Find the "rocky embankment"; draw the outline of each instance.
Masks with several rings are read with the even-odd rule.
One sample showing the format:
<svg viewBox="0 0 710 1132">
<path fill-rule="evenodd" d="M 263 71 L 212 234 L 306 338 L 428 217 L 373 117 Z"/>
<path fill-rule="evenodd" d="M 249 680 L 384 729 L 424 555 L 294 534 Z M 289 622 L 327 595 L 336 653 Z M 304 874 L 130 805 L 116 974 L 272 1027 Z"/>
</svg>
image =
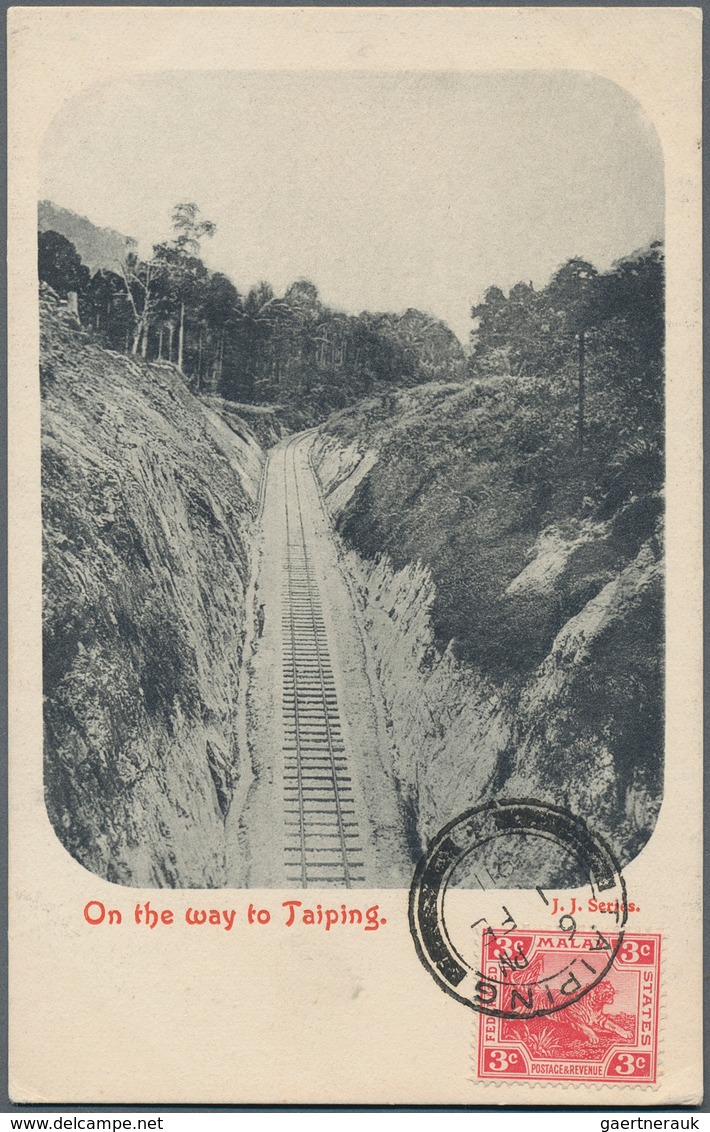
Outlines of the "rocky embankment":
<svg viewBox="0 0 710 1132">
<path fill-rule="evenodd" d="M 52 291 L 44 289 L 41 298 L 41 375 L 43 454 L 45 773 L 47 812 L 61 842 L 82 865 L 110 881 L 129 885 L 206 887 L 225 884 L 225 817 L 240 779 L 250 773 L 248 759 L 237 743 L 237 703 L 252 533 L 265 454 L 246 420 L 228 424 L 189 393 L 179 372 L 166 364 L 150 365 L 105 349 L 76 323 Z"/>
<path fill-rule="evenodd" d="M 441 827 L 467 808 L 495 798 L 531 798 L 565 807 L 584 817 L 626 863 L 638 853 L 653 831 L 662 793 L 663 728 L 661 507 L 657 493 L 632 491 L 612 505 L 557 506 L 535 511 L 526 526 L 514 511 L 525 504 L 516 495 L 506 456 L 497 451 L 489 429 L 505 433 L 505 409 L 500 409 L 501 389 L 434 386 L 335 416 L 322 430 L 313 457 L 342 542 L 344 563 L 355 583 L 386 706 L 392 747 L 392 776 L 403 805 L 413 855 L 418 854 Z"/>
</svg>

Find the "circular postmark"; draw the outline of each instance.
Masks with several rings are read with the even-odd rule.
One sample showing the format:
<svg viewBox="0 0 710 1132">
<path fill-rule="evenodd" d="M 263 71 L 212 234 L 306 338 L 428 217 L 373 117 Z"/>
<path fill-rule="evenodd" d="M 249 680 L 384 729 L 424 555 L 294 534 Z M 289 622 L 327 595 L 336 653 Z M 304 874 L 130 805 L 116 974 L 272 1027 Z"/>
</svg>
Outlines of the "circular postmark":
<svg viewBox="0 0 710 1132">
<path fill-rule="evenodd" d="M 419 863 L 411 886 L 409 908 L 410 929 L 419 957 L 439 985 L 454 998 L 481 1013 L 507 1018 L 525 1019 L 553 1013 L 577 1002 L 606 977 L 622 944 L 629 905 L 623 875 L 610 849 L 582 820 L 565 809 L 531 800 L 492 802 L 467 811 L 443 828 Z"/>
</svg>

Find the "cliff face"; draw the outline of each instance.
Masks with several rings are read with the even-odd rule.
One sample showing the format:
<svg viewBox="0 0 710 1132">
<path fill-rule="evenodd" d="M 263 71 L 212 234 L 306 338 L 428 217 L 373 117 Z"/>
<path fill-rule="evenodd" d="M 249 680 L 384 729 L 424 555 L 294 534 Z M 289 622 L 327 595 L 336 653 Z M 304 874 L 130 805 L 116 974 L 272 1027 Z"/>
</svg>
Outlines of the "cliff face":
<svg viewBox="0 0 710 1132">
<path fill-rule="evenodd" d="M 494 798 L 533 798 L 565 807 L 588 820 L 626 864 L 651 836 L 662 795 L 663 727 L 661 500 L 657 475 L 638 446 L 613 454 L 613 477 L 603 481 L 591 458 L 575 461 L 544 387 L 500 379 L 489 383 L 433 384 L 385 396 L 336 415 L 321 429 L 312 453 L 337 529 L 371 652 L 368 668 L 385 701 L 382 764 L 402 811 L 407 846 L 414 861 L 439 829 L 466 809 Z M 43 439 L 45 778 L 48 815 L 63 845 L 85 867 L 115 883 L 151 886 L 214 887 L 229 885 L 239 873 L 234 830 L 253 775 L 239 699 L 255 519 L 260 503 L 264 451 L 281 433 L 278 414 L 192 397 L 174 366 L 144 363 L 105 349 L 75 322 L 53 292 L 42 290 L 41 382 Z"/>
<path fill-rule="evenodd" d="M 41 373 L 43 445 L 45 780 L 48 815 L 62 843 L 82 865 L 111 881 L 131 885 L 217 886 L 225 883 L 224 822 L 235 787 L 250 772 L 246 753 L 238 749 L 236 712 L 253 523 L 264 455 L 246 421 L 237 434 L 190 395 L 177 371 L 166 365 L 150 366 L 102 348 L 70 318 L 52 292 L 42 294 Z"/>
<path fill-rule="evenodd" d="M 279 406 L 263 406 L 231 402 L 215 395 L 206 395 L 201 398 L 202 404 L 209 410 L 223 420 L 236 435 L 247 441 L 248 437 L 244 435 L 242 431 L 245 424 L 265 451 L 277 443 L 283 436 L 285 431 L 281 419 Z"/>
<path fill-rule="evenodd" d="M 505 508 L 496 498 L 498 472 L 490 475 L 491 451 L 475 410 L 465 420 L 468 392 L 442 387 L 401 397 L 395 407 L 365 406 L 325 425 L 314 454 L 329 505 L 344 542 L 344 562 L 356 583 L 385 701 L 393 745 L 393 779 L 403 801 L 412 852 L 417 855 L 442 826 L 468 808 L 495 798 L 532 798 L 571 809 L 607 839 L 623 864 L 635 857 L 653 831 L 662 795 L 663 733 L 662 626 L 662 567 L 657 493 L 633 494 L 610 513 L 567 514 L 526 531 L 495 529 L 495 556 L 480 545 Z M 452 397 L 474 491 L 457 476 L 457 444 L 442 445 L 442 423 Z M 457 589 L 458 608 L 450 604 L 450 573 L 469 569 L 471 580 Z M 463 519 L 474 515 L 479 545 L 472 550 L 473 532 Z M 451 499 L 455 490 L 471 498 L 465 509 Z M 498 609 L 490 597 L 497 585 Z M 469 558 L 480 554 L 473 570 Z"/>
</svg>

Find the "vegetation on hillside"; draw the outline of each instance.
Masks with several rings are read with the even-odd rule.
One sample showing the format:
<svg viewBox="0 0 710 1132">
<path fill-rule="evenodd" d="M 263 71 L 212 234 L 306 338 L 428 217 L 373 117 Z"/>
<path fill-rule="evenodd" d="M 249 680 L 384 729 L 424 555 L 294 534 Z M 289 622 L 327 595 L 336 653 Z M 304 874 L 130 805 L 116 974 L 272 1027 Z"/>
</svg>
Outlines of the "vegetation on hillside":
<svg viewBox="0 0 710 1132">
<path fill-rule="evenodd" d="M 489 292 L 479 310 L 470 378 L 465 384 L 437 383 L 372 399 L 332 416 L 324 427 L 343 445 L 376 450 L 377 458 L 337 514 L 337 525 L 347 544 L 371 561 L 386 553 L 397 571 L 419 561 L 428 567 L 436 587 L 430 615 L 434 641 L 421 652 L 421 686 L 457 661 L 464 687 L 476 688 L 496 707 L 494 744 L 506 736 L 487 790 L 543 797 L 593 817 L 624 860 L 630 860 L 649 838 L 662 795 L 664 713 L 662 544 L 663 434 L 663 262 L 657 245 L 619 264 L 604 276 L 573 266 L 564 274 L 584 291 L 584 305 L 555 305 L 556 280 L 543 292 Z M 467 748 L 467 734 L 457 732 L 476 784 L 476 759 L 485 762 L 486 740 L 472 727 L 483 747 Z M 449 703 L 446 723 L 431 702 L 433 747 L 457 713 Z M 580 435 L 580 335 L 584 334 L 583 430 Z M 437 776 L 424 755 L 416 774 Z"/>
<path fill-rule="evenodd" d="M 128 253 L 137 251 L 137 241 L 113 229 L 97 226 L 88 219 L 68 209 L 62 208 L 47 200 L 40 200 L 38 207 L 38 225 L 40 233 L 47 231 L 53 231 L 60 234 L 73 244 L 82 261 L 92 275 L 102 268 L 118 271 L 118 264 L 122 262 Z"/>
<path fill-rule="evenodd" d="M 588 262 L 574 257 L 563 264 L 541 292 L 520 281 L 506 297 L 498 286 L 487 289 L 482 303 L 472 308 L 474 323 L 470 372 L 474 375 L 548 376 L 559 386 L 566 381 L 575 385 L 577 442 L 580 449 L 601 444 L 602 455 L 610 449 L 598 432 L 605 422 L 628 433 L 630 424 L 637 430 L 638 438 L 657 448 L 663 420 L 664 272 L 662 244 L 658 242 L 616 263 L 610 271 L 601 274 Z"/>
<path fill-rule="evenodd" d="M 663 263 L 660 247 L 656 246 L 619 264 L 604 276 L 592 275 L 584 318 L 570 300 L 567 310 L 559 299 L 561 271 L 543 293 L 491 290 L 474 313 L 480 320 L 471 367 L 475 375 L 463 385 L 431 386 L 394 399 L 381 398 L 335 416 L 328 427 L 346 441 L 369 436 L 380 449 L 379 460 L 361 484 L 339 523 L 347 541 L 368 557 L 386 551 L 398 566 L 419 559 L 430 566 L 438 588 L 433 620 L 441 648 L 452 642 L 459 655 L 499 677 L 527 672 L 544 658 L 558 630 L 653 537 L 662 508 L 663 458 Z M 556 528 L 559 539 L 576 545 L 553 587 L 533 593 L 509 586 L 527 565 L 533 544 L 545 529 Z M 584 432 L 579 445 L 579 336 L 585 332 Z M 579 284 L 570 270 L 572 294 Z"/>
<path fill-rule="evenodd" d="M 224 819 L 238 778 L 249 773 L 248 755 L 239 748 L 234 706 L 239 686 L 251 541 L 262 454 L 245 421 L 226 440 L 196 405 L 175 369 L 161 369 L 103 349 L 94 334 L 78 326 L 50 290 L 40 288 L 40 388 L 42 403 L 43 655 L 45 790 L 48 815 L 63 845 L 82 865 L 115 884 L 224 886 Z"/>
<path fill-rule="evenodd" d="M 386 554 L 397 569 L 421 561 L 436 583 L 431 615 L 416 662 L 419 675 L 452 674 L 499 708 L 508 732 L 486 790 L 534 788 L 581 812 L 606 806 L 605 828 L 627 860 L 647 840 L 662 792 L 663 736 L 662 557 L 664 280 L 662 247 L 656 243 L 600 272 L 579 257 L 565 262 L 542 290 L 520 282 L 507 293 L 492 286 L 474 308 L 469 359 L 447 326 L 423 312 L 347 315 L 324 306 L 313 283 L 299 278 L 279 297 L 266 282 L 241 295 L 230 279 L 205 267 L 199 249 L 215 228 L 191 203 L 174 209 L 172 236 L 143 261 L 130 249 L 115 273 L 105 267 L 90 274 L 70 240 L 52 230 L 39 235 L 39 273 L 61 295 L 76 291 L 83 330 L 66 314 L 48 341 L 40 377 L 46 410 L 56 400 L 55 433 L 45 444 L 45 530 L 53 542 L 46 570 L 58 601 L 45 607 L 62 632 L 47 635 L 45 674 L 50 702 L 82 692 L 106 636 L 120 654 L 136 645 L 134 626 L 148 618 L 148 663 L 138 658 L 120 695 L 151 729 L 209 719 L 196 694 L 197 653 L 146 599 L 141 574 L 152 571 L 122 514 L 128 500 L 137 516 L 149 507 L 151 529 L 169 512 L 180 544 L 189 530 L 201 549 L 185 593 L 223 597 L 224 617 L 198 635 L 227 649 L 236 602 L 243 600 L 245 547 L 228 545 L 236 518 L 222 513 L 224 467 L 198 468 L 204 422 L 180 380 L 235 402 L 280 406 L 279 415 L 294 427 L 329 418 L 324 428 L 344 444 L 377 452 L 336 521 L 345 541 L 367 559 Z M 89 405 L 105 451 L 96 507 L 86 505 L 83 476 L 56 458 L 78 407 Z M 175 437 L 148 434 L 145 442 L 123 431 L 135 380 L 161 416 L 175 399 L 197 417 Z M 66 565 L 75 531 L 79 565 L 94 540 L 110 598 L 88 591 L 79 621 L 66 603 Z M 205 799 L 226 805 L 228 754 L 216 755 L 209 739 Z M 61 801 L 68 789 L 62 764 L 47 777 L 57 802 L 52 820 L 67 822 Z M 140 359 L 173 362 L 179 373 L 106 354 L 99 342 Z M 47 723 L 51 744 L 76 741 L 49 713 Z M 104 368 L 111 393 L 110 413 L 94 377 Z M 152 683 L 155 656 L 175 656 Z M 234 676 L 239 659 L 229 646 L 227 667 Z M 66 671 L 67 656 L 80 667 L 80 677 Z M 133 776 L 134 769 L 122 764 L 115 774 Z M 343 476 L 353 466 L 338 453 Z M 129 622 L 122 612 L 130 589 Z"/>
<path fill-rule="evenodd" d="M 261 282 L 242 295 L 226 275 L 208 270 L 200 256 L 201 241 L 216 230 L 193 203 L 178 204 L 172 212 L 173 239 L 155 245 L 151 259 L 144 262 L 130 249 L 113 271 L 103 267 L 90 276 L 69 240 L 54 231 L 39 234 L 39 274 L 60 294 L 77 291 L 82 322 L 97 331 L 111 347 L 149 359 L 174 361 L 198 391 L 207 388 L 235 402 L 284 404 L 293 423 L 310 423 L 382 386 L 405 386 L 464 374 L 464 351 L 450 328 L 430 315 L 410 308 L 403 314 L 365 312 L 350 316 L 324 305 L 313 282 L 299 278 L 278 297 L 269 283 Z"/>
</svg>

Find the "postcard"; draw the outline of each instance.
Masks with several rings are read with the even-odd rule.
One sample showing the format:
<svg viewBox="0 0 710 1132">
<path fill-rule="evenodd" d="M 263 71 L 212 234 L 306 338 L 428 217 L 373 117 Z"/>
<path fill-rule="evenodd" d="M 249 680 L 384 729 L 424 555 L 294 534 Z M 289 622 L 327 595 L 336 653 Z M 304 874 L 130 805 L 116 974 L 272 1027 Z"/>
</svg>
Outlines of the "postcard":
<svg viewBox="0 0 710 1132">
<path fill-rule="evenodd" d="M 21 1104 L 407 1104 L 660 1106 L 698 1104 L 701 1091 L 701 647 L 700 10 L 696 8 L 312 8 L 63 6 L 9 10 L 10 342 L 10 1099 Z"/>
</svg>

